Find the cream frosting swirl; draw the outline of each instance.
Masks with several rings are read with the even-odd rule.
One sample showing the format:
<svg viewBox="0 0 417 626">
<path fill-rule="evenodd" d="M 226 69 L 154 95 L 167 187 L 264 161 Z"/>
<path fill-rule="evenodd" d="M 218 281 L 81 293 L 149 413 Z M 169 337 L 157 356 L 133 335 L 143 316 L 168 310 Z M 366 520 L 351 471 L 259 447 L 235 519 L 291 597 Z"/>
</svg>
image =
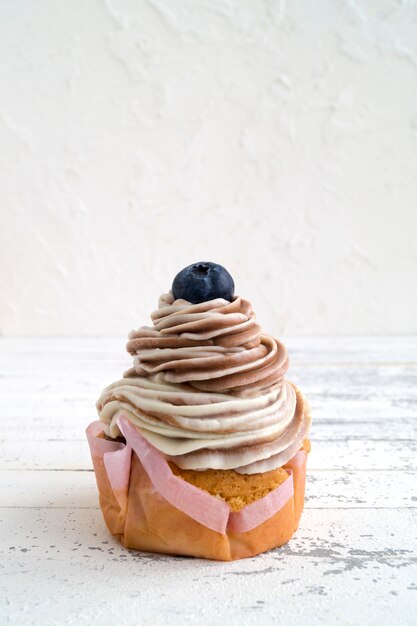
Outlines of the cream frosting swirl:
<svg viewBox="0 0 417 626">
<path fill-rule="evenodd" d="M 183 300 L 175 300 L 170 293 L 162 295 L 159 301 L 159 309 L 152 314 L 153 327 L 143 327 L 130 333 L 127 349 L 134 358 L 134 367 L 127 373 L 143 376 L 162 372 L 165 382 L 186 383 L 199 390 L 220 392 L 247 389 L 252 387 L 263 388 L 279 381 L 289 366 L 286 348 L 267 335 L 262 335 L 250 303 L 237 296 L 231 303 L 221 298 L 195 305 Z"/>
<path fill-rule="evenodd" d="M 106 425 L 106 434 L 114 438 L 120 434 L 117 424 L 118 417 L 124 415 L 136 426 L 143 436 L 168 458 L 184 469 L 232 469 L 244 473 L 262 472 L 282 466 L 298 451 L 309 429 L 309 414 L 301 394 L 284 378 L 288 365 L 287 352 L 283 344 L 268 335 L 261 334 L 250 303 L 237 296 L 231 302 L 221 299 L 195 304 L 175 299 L 170 292 L 160 297 L 158 310 L 152 314 L 153 327 L 144 326 L 130 333 L 127 349 L 133 357 L 133 367 L 125 373 L 124 378 L 106 387 L 96 403 L 100 418 Z"/>
</svg>

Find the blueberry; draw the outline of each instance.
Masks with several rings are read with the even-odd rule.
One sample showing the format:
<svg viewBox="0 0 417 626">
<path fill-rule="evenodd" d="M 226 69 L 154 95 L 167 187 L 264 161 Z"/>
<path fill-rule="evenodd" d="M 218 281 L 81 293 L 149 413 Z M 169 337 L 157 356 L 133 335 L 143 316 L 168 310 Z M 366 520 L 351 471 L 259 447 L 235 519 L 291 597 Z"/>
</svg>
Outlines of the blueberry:
<svg viewBox="0 0 417 626">
<path fill-rule="evenodd" d="M 210 262 L 200 262 L 188 266 L 181 270 L 175 277 L 172 286 L 172 291 L 175 299 L 183 299 L 195 304 L 219 298 L 232 301 L 234 293 L 234 282 L 231 276 L 225 268 L 218 264 Z"/>
</svg>

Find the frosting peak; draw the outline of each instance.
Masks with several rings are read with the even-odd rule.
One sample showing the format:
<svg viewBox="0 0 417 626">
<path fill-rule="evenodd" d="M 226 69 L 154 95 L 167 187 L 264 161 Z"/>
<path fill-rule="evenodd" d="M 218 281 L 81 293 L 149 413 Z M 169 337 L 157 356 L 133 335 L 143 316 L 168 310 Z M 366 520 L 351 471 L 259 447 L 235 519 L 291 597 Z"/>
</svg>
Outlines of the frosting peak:
<svg viewBox="0 0 417 626">
<path fill-rule="evenodd" d="M 125 375 L 130 376 L 135 375 L 144 376 L 161 373 L 165 381 L 171 383 L 187 383 L 197 390 L 221 392 L 240 392 L 254 387 L 263 388 L 278 382 L 288 369 L 288 356 L 284 346 L 271 337 L 262 335 L 250 303 L 237 296 L 231 302 L 221 299 L 213 300 L 198 304 L 192 304 L 184 300 L 175 300 L 171 292 L 160 297 L 158 310 L 151 314 L 153 327 L 144 326 L 130 333 L 126 349 L 134 358 L 134 366 Z"/>
<path fill-rule="evenodd" d="M 250 302 L 237 296 L 230 301 L 220 298 L 194 304 L 182 299 L 175 299 L 171 292 L 160 296 L 158 309 L 151 315 L 153 326 L 144 326 L 130 333 L 127 348 L 133 359 L 133 367 L 124 374 L 124 378 L 106 387 L 96 403 L 100 418 L 107 425 L 106 434 L 116 438 L 120 433 L 116 420 L 122 415 L 128 418 L 148 441 L 180 467 L 186 469 L 231 469 L 248 474 L 267 471 L 283 466 L 300 449 L 309 427 L 308 409 L 299 391 L 284 378 L 289 364 L 285 345 L 268 335 L 262 334 Z"/>
</svg>

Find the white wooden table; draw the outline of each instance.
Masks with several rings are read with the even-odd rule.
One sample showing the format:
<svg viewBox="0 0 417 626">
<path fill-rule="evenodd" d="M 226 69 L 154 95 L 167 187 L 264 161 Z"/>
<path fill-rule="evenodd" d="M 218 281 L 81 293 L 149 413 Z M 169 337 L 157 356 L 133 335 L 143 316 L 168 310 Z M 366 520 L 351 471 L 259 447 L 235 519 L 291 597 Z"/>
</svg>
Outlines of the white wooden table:
<svg viewBox="0 0 417 626">
<path fill-rule="evenodd" d="M 229 563 L 139 553 L 122 548 L 106 531 L 98 505 L 96 486 L 83 429 L 95 418 L 94 402 L 103 386 L 120 376 L 131 360 L 124 353 L 124 339 L 0 339 L 1 501 L 1 553 L 0 624 L 51 625 L 225 624 L 360 625 L 372 626 L 417 624 L 417 337 L 287 338 L 291 361 L 289 376 L 307 394 L 313 409 L 312 450 L 309 460 L 306 505 L 298 532 L 287 546 L 257 557 Z"/>
</svg>

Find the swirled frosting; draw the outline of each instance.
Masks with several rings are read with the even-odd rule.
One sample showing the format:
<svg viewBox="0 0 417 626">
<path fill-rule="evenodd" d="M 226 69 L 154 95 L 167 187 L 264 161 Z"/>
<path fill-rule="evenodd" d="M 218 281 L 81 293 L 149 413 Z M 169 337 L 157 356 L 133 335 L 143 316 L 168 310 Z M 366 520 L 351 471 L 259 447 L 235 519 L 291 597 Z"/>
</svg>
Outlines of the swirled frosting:
<svg viewBox="0 0 417 626">
<path fill-rule="evenodd" d="M 220 299 L 194 304 L 177 299 L 170 293 L 161 296 L 158 309 L 151 315 L 153 326 L 144 326 L 130 333 L 126 349 L 133 357 L 133 367 L 124 374 L 124 378 L 105 388 L 96 404 L 100 418 L 106 425 L 106 434 L 114 438 L 120 434 L 117 424 L 118 417 L 123 414 L 134 423 L 144 437 L 171 460 L 184 469 L 232 469 L 244 473 L 262 472 L 277 468 L 286 463 L 300 448 L 309 428 L 309 416 L 301 394 L 285 378 L 288 362 L 287 352 L 282 343 L 261 332 L 250 303 L 237 296 L 230 302 Z"/>
</svg>

